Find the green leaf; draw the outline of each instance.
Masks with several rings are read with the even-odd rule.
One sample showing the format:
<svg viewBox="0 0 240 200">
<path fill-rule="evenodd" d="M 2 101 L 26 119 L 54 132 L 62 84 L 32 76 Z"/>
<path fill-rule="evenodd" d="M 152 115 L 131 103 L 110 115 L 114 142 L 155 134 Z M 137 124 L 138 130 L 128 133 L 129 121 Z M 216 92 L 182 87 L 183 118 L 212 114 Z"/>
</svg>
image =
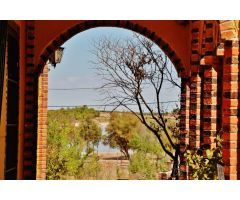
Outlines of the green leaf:
<svg viewBox="0 0 240 200">
<path fill-rule="evenodd" d="M 213 151 L 212 151 L 209 149 L 207 149 L 206 152 L 207 158 L 210 159 L 211 159 L 213 155 Z"/>
</svg>

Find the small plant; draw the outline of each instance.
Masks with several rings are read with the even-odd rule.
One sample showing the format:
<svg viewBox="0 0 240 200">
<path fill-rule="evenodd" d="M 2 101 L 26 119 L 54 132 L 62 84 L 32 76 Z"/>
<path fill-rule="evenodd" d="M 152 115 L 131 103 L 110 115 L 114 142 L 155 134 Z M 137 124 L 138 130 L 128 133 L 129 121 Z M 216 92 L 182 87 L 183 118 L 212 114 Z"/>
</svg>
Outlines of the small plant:
<svg viewBox="0 0 240 200">
<path fill-rule="evenodd" d="M 186 159 L 187 157 L 187 162 L 190 168 L 190 173 L 193 178 L 199 180 L 216 180 L 220 179 L 218 177 L 217 164 L 223 164 L 222 159 L 222 140 L 219 135 L 218 135 L 215 140 L 216 144 L 216 148 L 209 149 L 205 150 L 203 150 L 200 148 L 193 150 L 187 150 L 185 154 Z"/>
<path fill-rule="evenodd" d="M 130 162 L 129 170 L 131 175 L 133 175 L 136 179 L 143 180 L 149 180 L 156 179 L 157 170 L 156 165 L 153 159 L 149 158 L 144 152 L 140 151 L 138 151 L 132 155 Z"/>
</svg>

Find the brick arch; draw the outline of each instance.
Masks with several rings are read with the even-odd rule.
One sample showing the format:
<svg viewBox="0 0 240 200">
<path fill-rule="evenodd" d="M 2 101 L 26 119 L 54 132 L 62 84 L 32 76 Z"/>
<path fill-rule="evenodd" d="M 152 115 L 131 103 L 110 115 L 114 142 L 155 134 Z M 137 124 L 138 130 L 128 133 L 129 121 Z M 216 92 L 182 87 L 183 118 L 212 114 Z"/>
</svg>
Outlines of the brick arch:
<svg viewBox="0 0 240 200">
<path fill-rule="evenodd" d="M 170 46 L 169 44 L 164 41 L 153 32 L 145 27 L 139 25 L 139 24 L 128 21 L 84 21 L 86 22 L 81 22 L 71 27 L 67 30 L 65 32 L 61 33 L 56 37 L 52 41 L 43 51 L 40 56 L 36 70 L 39 75 L 40 73 L 39 79 L 37 84 L 39 89 L 38 94 L 38 101 L 34 101 L 39 104 L 34 106 L 38 107 L 38 112 L 36 115 L 39 121 L 35 124 L 37 131 L 37 143 L 36 148 L 37 154 L 36 156 L 37 160 L 36 167 L 35 171 L 37 179 L 46 179 L 46 141 L 47 127 L 46 129 L 47 115 L 46 111 L 47 109 L 47 99 L 48 77 L 47 79 L 48 70 L 45 66 L 47 61 L 49 57 L 55 50 L 72 37 L 84 31 L 92 28 L 101 27 L 114 27 L 123 28 L 134 31 L 148 38 L 157 44 L 168 57 L 172 62 L 176 69 L 180 78 L 186 77 L 185 68 L 184 68 L 181 60 Z"/>
<path fill-rule="evenodd" d="M 171 46 L 160 37 L 156 35 L 156 33 L 151 31 L 147 28 L 140 25 L 139 24 L 128 21 L 120 20 L 89 20 L 91 21 L 87 21 L 79 23 L 70 28 L 64 32 L 59 34 L 43 51 L 40 56 L 37 66 L 37 71 L 40 72 L 42 71 L 50 55 L 59 47 L 72 37 L 76 35 L 81 32 L 85 31 L 92 28 L 103 27 L 109 27 L 124 28 L 138 33 L 146 37 L 158 45 L 161 50 L 165 53 L 174 65 L 177 71 L 179 77 L 187 77 L 187 73 L 181 60 L 174 50 L 171 47 Z"/>
</svg>

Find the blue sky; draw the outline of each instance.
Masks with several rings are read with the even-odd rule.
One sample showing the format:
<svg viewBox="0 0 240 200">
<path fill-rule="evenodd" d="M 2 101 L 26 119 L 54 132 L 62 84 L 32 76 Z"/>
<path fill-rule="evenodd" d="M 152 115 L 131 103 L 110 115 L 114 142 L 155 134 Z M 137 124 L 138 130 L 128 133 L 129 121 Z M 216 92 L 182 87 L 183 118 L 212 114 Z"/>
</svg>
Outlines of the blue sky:
<svg viewBox="0 0 240 200">
<path fill-rule="evenodd" d="M 102 82 L 101 78 L 97 76 L 95 67 L 90 61 L 95 58 L 91 52 L 92 48 L 93 50 L 92 44 L 94 40 L 97 40 L 102 37 L 123 38 L 130 37 L 132 36 L 132 32 L 128 30 L 119 28 L 106 28 L 96 28 L 88 30 L 78 34 L 69 40 L 62 46 L 65 47 L 63 58 L 61 63 L 57 65 L 55 69 L 51 68 L 49 75 L 49 89 L 56 88 L 82 88 L 86 87 L 89 88 L 93 87 L 93 88 L 101 86 Z M 103 97 L 98 91 L 94 90 L 76 90 L 72 91 L 65 90 L 63 91 L 49 90 L 49 99 L 48 104 L 49 106 L 64 105 L 73 106 L 71 105 L 75 105 L 104 104 L 101 100 Z M 179 98 L 179 89 L 166 87 L 163 89 L 161 101 L 178 100 Z M 146 89 L 145 93 L 149 102 L 152 101 L 151 98 L 154 92 Z M 169 109 L 175 105 L 175 103 L 172 103 L 164 105 Z"/>
</svg>

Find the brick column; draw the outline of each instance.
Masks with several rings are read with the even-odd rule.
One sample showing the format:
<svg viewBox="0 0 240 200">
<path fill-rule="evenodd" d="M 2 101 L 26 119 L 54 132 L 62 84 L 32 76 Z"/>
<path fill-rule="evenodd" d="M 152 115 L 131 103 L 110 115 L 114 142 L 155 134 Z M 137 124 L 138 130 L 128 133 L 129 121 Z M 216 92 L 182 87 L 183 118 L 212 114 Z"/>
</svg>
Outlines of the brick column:
<svg viewBox="0 0 240 200">
<path fill-rule="evenodd" d="M 217 128 L 217 79 L 218 74 L 216 71 L 221 70 L 221 66 L 216 64 L 216 54 L 215 47 L 217 46 L 216 42 L 218 30 L 218 24 L 215 23 L 215 21 L 205 21 L 204 26 L 204 36 L 202 46 L 202 57 L 201 61 L 202 69 L 202 74 L 203 78 L 202 83 L 202 108 L 201 113 L 202 111 L 201 119 L 202 123 L 201 124 L 201 146 L 204 150 L 215 146 L 214 140 L 216 136 Z"/>
<path fill-rule="evenodd" d="M 195 147 L 199 147 L 200 145 L 200 118 L 201 96 L 201 78 L 199 74 L 200 70 L 200 52 L 201 48 L 202 32 L 201 33 L 203 22 L 201 21 L 192 21 L 191 24 L 191 57 L 190 61 L 191 67 L 190 88 L 190 115 L 189 126 L 190 124 L 189 131 L 189 146 L 192 150 Z"/>
<path fill-rule="evenodd" d="M 181 98 L 180 105 L 181 103 L 180 114 L 180 179 L 184 180 L 187 179 L 187 169 L 186 160 L 184 156 L 184 154 L 189 143 L 189 108 L 190 90 L 188 84 L 188 79 L 186 78 L 182 78 L 181 83 Z"/>
<path fill-rule="evenodd" d="M 222 70 L 223 75 L 222 80 L 223 86 L 222 91 L 223 89 L 222 102 L 222 125 L 223 133 L 222 138 L 224 139 L 223 148 L 223 160 L 225 165 L 224 170 L 226 179 L 230 179 L 232 180 L 237 179 L 237 171 L 238 166 L 237 166 L 239 150 L 238 147 L 239 140 L 238 133 L 238 114 L 239 116 L 238 109 L 238 87 L 239 81 L 238 83 L 239 63 L 239 43 L 237 39 L 232 41 L 226 40 L 224 46 L 224 57 L 223 72 Z"/>
<path fill-rule="evenodd" d="M 208 66 L 204 66 L 204 70 L 203 75 L 204 75 L 203 82 L 203 86 L 202 90 L 203 96 L 203 116 L 202 139 L 201 146 L 205 149 L 212 148 L 210 147 L 215 147 L 214 138 L 215 140 L 217 129 L 217 73 L 215 69 L 212 65 Z"/>
<path fill-rule="evenodd" d="M 26 59 L 25 76 L 26 80 L 25 85 L 25 108 L 24 123 L 23 146 L 23 179 L 36 179 L 36 154 L 37 132 L 37 126 L 36 128 L 37 122 L 37 88 L 38 82 L 34 68 L 34 48 L 35 30 L 34 21 L 27 21 L 26 24 Z"/>
<path fill-rule="evenodd" d="M 45 65 L 45 66 L 42 73 L 41 73 L 39 77 L 38 96 L 38 131 L 37 152 L 37 177 L 35 177 L 39 180 L 43 180 L 46 179 L 46 166 L 47 146 L 47 117 L 48 97 L 48 65 Z"/>
<path fill-rule="evenodd" d="M 191 149 L 195 148 L 200 146 L 200 118 L 201 100 L 201 76 L 200 78 L 199 74 L 196 74 L 191 76 L 190 81 L 190 118 L 189 122 L 190 126 L 189 137 L 189 144 Z"/>
</svg>

